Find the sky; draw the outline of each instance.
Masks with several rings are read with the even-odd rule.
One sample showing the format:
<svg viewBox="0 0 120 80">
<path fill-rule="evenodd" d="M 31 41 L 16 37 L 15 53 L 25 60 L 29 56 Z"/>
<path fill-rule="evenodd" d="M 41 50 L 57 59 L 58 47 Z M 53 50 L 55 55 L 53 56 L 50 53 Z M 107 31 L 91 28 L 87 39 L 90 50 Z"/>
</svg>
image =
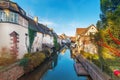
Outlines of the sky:
<svg viewBox="0 0 120 80">
<path fill-rule="evenodd" d="M 27 15 L 29 15 L 33 17 L 36 16 L 39 18 L 39 22 L 43 24 L 48 26 L 49 28 L 53 28 L 56 33 L 59 34 L 65 33 L 65 34 L 70 36 L 74 36 L 76 31 L 76 28 L 82 28 L 80 27 L 84 28 L 85 26 L 85 28 L 91 25 L 92 24 L 96 25 L 97 21 L 99 20 L 100 8 L 100 0 L 11 0 L 17 3 L 20 7 L 26 11 Z"/>
</svg>

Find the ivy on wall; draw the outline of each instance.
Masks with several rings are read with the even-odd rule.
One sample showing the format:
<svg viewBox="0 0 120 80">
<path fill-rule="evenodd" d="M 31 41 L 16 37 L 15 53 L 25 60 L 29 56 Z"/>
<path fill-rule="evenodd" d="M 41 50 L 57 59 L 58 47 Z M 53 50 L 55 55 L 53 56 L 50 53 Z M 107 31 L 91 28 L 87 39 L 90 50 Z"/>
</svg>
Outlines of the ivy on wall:
<svg viewBox="0 0 120 80">
<path fill-rule="evenodd" d="M 54 41 L 53 39 L 55 49 L 58 50 L 59 49 L 59 45 L 57 39 L 58 38 L 54 36 Z"/>
<path fill-rule="evenodd" d="M 28 28 L 29 36 L 29 48 L 28 52 L 31 52 L 31 50 L 34 39 L 37 32 L 36 31 L 31 29 L 32 28 Z"/>
</svg>

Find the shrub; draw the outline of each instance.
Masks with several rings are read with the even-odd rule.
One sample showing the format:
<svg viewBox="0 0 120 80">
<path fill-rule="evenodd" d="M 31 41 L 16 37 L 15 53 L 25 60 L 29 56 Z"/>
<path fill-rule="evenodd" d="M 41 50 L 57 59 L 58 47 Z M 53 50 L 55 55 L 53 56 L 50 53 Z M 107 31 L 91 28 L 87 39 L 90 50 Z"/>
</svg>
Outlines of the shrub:
<svg viewBox="0 0 120 80">
<path fill-rule="evenodd" d="M 20 66 L 25 66 L 23 67 L 27 66 L 29 59 L 28 58 L 24 58 L 20 60 Z"/>
<path fill-rule="evenodd" d="M 98 54 L 92 54 L 87 52 L 81 51 L 81 54 L 87 59 L 91 61 L 96 60 L 100 59 L 99 58 Z"/>
<path fill-rule="evenodd" d="M 24 69 L 26 73 L 31 71 L 38 66 L 44 61 L 46 57 L 44 52 L 35 52 L 37 53 L 33 53 L 25 54 L 23 59 L 21 59 L 20 64 L 22 66 L 24 66 Z"/>
</svg>

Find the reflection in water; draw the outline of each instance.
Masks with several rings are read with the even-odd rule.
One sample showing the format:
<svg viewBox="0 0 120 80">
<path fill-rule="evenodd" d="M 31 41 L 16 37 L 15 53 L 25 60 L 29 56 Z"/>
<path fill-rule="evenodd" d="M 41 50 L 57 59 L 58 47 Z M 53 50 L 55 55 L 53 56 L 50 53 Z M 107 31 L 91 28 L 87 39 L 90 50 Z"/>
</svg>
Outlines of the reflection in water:
<svg viewBox="0 0 120 80">
<path fill-rule="evenodd" d="M 56 66 L 54 65 L 53 64 L 55 64 L 55 62 L 53 63 L 52 61 L 52 67 L 53 66 L 55 67 L 51 70 L 48 70 L 40 80 L 87 80 L 87 78 L 83 76 L 78 77 L 74 69 L 73 63 L 74 65 L 74 61 L 75 60 L 71 59 L 70 50 L 64 50 L 65 54 L 64 52 L 64 55 L 60 54 L 59 55 L 57 59 L 57 63 L 56 61 L 57 65 Z"/>
<path fill-rule="evenodd" d="M 40 77 L 42 77 L 44 73 L 48 70 L 50 65 L 51 65 L 51 61 L 47 60 L 46 62 L 37 68 L 33 71 L 27 74 L 26 74 L 20 78 L 16 80 L 40 80 Z"/>
<path fill-rule="evenodd" d="M 61 53 L 60 51 L 60 54 L 57 54 L 53 56 L 52 60 L 48 60 L 41 66 L 37 68 L 33 71 L 28 74 L 23 76 L 24 77 L 22 77 L 17 80 L 87 80 L 87 78 L 83 76 L 78 77 L 74 69 L 74 66 L 73 66 L 75 62 L 73 61 L 75 60 L 71 59 L 70 50 L 63 49 Z M 61 54 L 64 50 L 64 54 L 65 55 Z"/>
<path fill-rule="evenodd" d="M 53 58 L 52 63 L 51 61 L 50 69 L 52 69 L 56 67 L 57 65 L 58 59 L 58 55 L 56 54 Z"/>
<path fill-rule="evenodd" d="M 61 50 L 61 54 L 63 54 L 64 55 L 66 51 L 66 48 L 65 48 Z"/>
</svg>

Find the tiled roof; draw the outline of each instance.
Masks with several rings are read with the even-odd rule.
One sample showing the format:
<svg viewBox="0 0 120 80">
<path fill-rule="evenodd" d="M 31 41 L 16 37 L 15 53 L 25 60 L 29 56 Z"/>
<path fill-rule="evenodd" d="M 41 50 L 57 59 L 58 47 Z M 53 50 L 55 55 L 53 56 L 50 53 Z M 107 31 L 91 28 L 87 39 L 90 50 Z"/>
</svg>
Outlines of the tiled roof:
<svg viewBox="0 0 120 80">
<path fill-rule="evenodd" d="M 13 2 L 9 0 L 0 0 L 0 9 L 3 9 L 1 10 L 5 9 L 9 9 L 11 11 L 18 13 L 22 16 L 26 18 L 28 18 L 26 16 L 26 12 L 16 3 Z"/>
<path fill-rule="evenodd" d="M 76 34 L 79 35 L 80 35 L 84 34 L 87 30 L 87 28 L 77 28 L 76 30 Z"/>
<path fill-rule="evenodd" d="M 50 29 L 46 26 L 42 24 L 38 23 L 36 23 L 33 19 L 29 18 L 28 17 L 29 24 L 29 28 L 35 31 L 39 32 L 53 36 L 52 35 L 50 32 Z"/>
<path fill-rule="evenodd" d="M 93 24 L 91 25 L 87 28 L 77 28 L 76 30 L 76 34 L 79 35 L 83 35 L 93 26 L 97 29 Z"/>
<path fill-rule="evenodd" d="M 29 18 L 28 17 L 29 27 L 29 28 L 33 30 L 38 32 L 45 33 L 43 29 L 40 24 L 36 23 L 33 19 Z"/>
</svg>

